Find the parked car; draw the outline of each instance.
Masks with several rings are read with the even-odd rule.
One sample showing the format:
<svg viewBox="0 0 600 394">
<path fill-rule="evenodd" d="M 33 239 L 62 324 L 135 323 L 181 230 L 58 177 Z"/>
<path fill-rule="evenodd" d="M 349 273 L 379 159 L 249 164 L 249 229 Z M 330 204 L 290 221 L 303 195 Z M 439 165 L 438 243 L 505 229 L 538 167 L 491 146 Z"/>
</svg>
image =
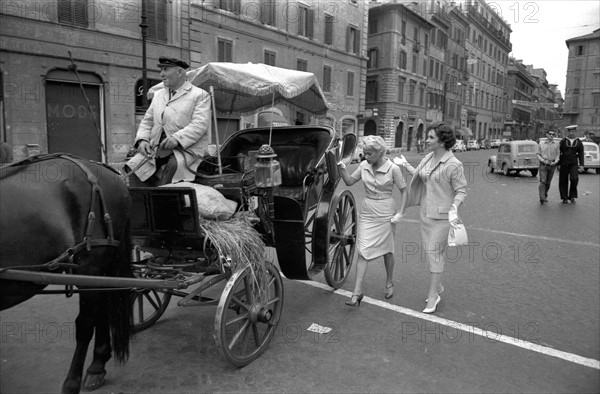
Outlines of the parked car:
<svg viewBox="0 0 600 394">
<path fill-rule="evenodd" d="M 479 143 L 475 140 L 470 140 L 467 142 L 466 149 L 467 150 L 479 150 L 480 148 L 480 147 Z"/>
<path fill-rule="evenodd" d="M 480 149 L 489 149 L 490 147 L 490 141 L 487 139 L 480 139 L 482 140 L 478 140 L 479 146 L 480 144 Z"/>
<path fill-rule="evenodd" d="M 492 139 L 490 143 L 490 148 L 498 148 L 500 146 L 501 140 L 499 139 Z"/>
<path fill-rule="evenodd" d="M 453 152 L 462 151 L 467 151 L 466 146 L 463 140 L 456 140 L 456 142 L 452 149 Z"/>
<path fill-rule="evenodd" d="M 521 140 L 509 141 L 501 143 L 496 154 L 490 157 L 488 161 L 488 168 L 490 172 L 499 171 L 506 175 L 513 171 L 518 174 L 522 171 L 526 170 L 530 172 L 533 177 L 537 176 L 539 164 L 537 156 L 538 149 L 538 145 L 535 141 Z"/>
<path fill-rule="evenodd" d="M 581 168 L 583 173 L 590 169 L 595 169 L 596 174 L 600 174 L 600 150 L 599 145 L 593 142 L 589 141 L 583 141 L 584 151 L 584 166 Z"/>
</svg>

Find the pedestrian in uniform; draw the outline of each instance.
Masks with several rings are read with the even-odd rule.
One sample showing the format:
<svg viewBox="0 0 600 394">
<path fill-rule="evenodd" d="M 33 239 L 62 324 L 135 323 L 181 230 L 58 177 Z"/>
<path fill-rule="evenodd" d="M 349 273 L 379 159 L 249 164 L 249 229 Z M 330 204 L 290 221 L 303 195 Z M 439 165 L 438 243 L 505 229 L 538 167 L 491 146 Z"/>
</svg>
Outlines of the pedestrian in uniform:
<svg viewBox="0 0 600 394">
<path fill-rule="evenodd" d="M 432 152 L 427 154 L 415 169 L 403 156 L 393 159 L 395 163 L 405 168 L 413 175 L 409 187 L 406 205 L 401 203 L 400 214 L 403 215 L 406 207 L 411 206 L 420 206 L 420 214 L 422 246 L 425 252 L 425 258 L 430 270 L 430 285 L 424 313 L 434 313 L 441 300 L 440 294 L 445 290 L 442 283 L 445 261 L 444 257 L 450 226 L 458 223 L 458 209 L 466 197 L 467 183 L 462 162 L 455 157 L 451 150 L 456 142 L 453 128 L 444 124 L 428 126 L 427 148 Z"/>
<path fill-rule="evenodd" d="M 150 105 L 139 126 L 135 140 L 135 146 L 139 152 L 125 164 L 130 170 L 134 170 L 139 179 L 149 185 L 158 186 L 183 180 L 192 180 L 196 177 L 194 172 L 200 163 L 208 146 L 210 122 L 210 97 L 207 92 L 191 84 L 187 79 L 186 70 L 190 66 L 185 62 L 177 58 L 160 57 L 158 66 L 161 70 L 160 75 L 165 87 L 156 92 Z"/>
<path fill-rule="evenodd" d="M 395 201 L 392 197 L 393 189 L 397 188 L 401 195 L 401 207 L 406 198 L 405 190 L 406 184 L 399 167 L 395 165 L 385 156 L 386 150 L 385 140 L 378 136 L 366 136 L 363 140 L 363 152 L 365 159 L 351 175 L 348 174 L 343 163 L 338 163 L 340 174 L 346 185 L 350 186 L 362 180 L 365 190 L 365 196 L 359 216 L 357 226 L 357 247 L 358 253 L 355 285 L 352 297 L 345 304 L 351 306 L 359 306 L 363 297 L 362 284 L 368 265 L 378 258 L 383 256 L 387 276 L 384 292 L 385 299 L 393 297 L 394 237 L 396 223 L 400 218 L 397 214 Z"/>
<path fill-rule="evenodd" d="M 580 139 L 575 136 L 577 125 L 566 126 L 567 132 L 567 136 L 561 140 L 559 148 L 560 153 L 559 162 L 560 166 L 559 175 L 559 189 L 561 201 L 565 204 L 569 202 L 574 203 L 578 195 L 577 191 L 578 181 L 578 175 L 579 166 L 584 166 L 584 151 L 583 144 Z"/>
<path fill-rule="evenodd" d="M 559 160 L 559 143 L 554 138 L 556 134 L 553 130 L 547 131 L 547 139 L 539 143 L 537 156 L 539 160 L 539 178 L 540 182 L 539 187 L 539 194 L 540 204 L 547 202 L 548 193 L 555 170 Z"/>
</svg>

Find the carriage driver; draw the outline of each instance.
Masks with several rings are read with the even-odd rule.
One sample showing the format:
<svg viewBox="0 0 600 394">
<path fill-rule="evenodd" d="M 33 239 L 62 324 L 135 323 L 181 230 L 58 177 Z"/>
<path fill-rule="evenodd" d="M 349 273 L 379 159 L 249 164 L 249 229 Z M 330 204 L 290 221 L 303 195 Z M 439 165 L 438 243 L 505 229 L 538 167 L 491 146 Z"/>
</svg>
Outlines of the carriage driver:
<svg viewBox="0 0 600 394">
<path fill-rule="evenodd" d="M 164 88 L 157 91 L 139 126 L 135 140 L 135 145 L 138 153 L 127 162 L 126 166 L 130 170 L 134 170 L 139 179 L 150 186 L 160 186 L 168 183 L 194 179 L 194 172 L 200 163 L 208 145 L 210 122 L 210 97 L 207 92 L 191 84 L 187 79 L 186 70 L 190 66 L 185 62 L 176 58 L 160 57 L 158 65 Z"/>
</svg>

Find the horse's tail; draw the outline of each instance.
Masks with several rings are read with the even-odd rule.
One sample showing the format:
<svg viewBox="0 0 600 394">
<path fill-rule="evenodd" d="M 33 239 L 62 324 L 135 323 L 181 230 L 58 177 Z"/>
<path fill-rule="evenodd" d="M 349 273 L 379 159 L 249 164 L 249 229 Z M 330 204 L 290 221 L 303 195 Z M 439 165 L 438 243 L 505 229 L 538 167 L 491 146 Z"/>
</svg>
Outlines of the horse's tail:
<svg viewBox="0 0 600 394">
<path fill-rule="evenodd" d="M 130 290 L 109 291 L 110 296 L 108 309 L 113 352 L 117 362 L 125 362 L 129 356 L 129 346 L 130 338 L 133 334 L 133 324 L 132 311 L 133 307 Z M 130 249 L 131 241 L 128 220 L 121 237 L 121 242 L 118 248 L 118 254 L 114 262 L 112 275 L 119 277 L 133 277 L 130 264 Z"/>
</svg>

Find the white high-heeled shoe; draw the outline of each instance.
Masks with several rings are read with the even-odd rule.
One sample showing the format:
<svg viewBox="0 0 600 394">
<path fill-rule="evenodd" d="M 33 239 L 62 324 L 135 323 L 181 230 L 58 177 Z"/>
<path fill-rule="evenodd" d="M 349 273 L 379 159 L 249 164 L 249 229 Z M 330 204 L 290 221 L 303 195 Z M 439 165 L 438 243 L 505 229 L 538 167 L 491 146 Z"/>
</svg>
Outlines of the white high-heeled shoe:
<svg viewBox="0 0 600 394">
<path fill-rule="evenodd" d="M 438 305 L 441 301 L 441 298 L 438 294 L 438 296 L 435 303 L 433 307 L 429 308 L 425 308 L 423 311 L 423 313 L 434 313 L 436 310 Z"/>
</svg>

